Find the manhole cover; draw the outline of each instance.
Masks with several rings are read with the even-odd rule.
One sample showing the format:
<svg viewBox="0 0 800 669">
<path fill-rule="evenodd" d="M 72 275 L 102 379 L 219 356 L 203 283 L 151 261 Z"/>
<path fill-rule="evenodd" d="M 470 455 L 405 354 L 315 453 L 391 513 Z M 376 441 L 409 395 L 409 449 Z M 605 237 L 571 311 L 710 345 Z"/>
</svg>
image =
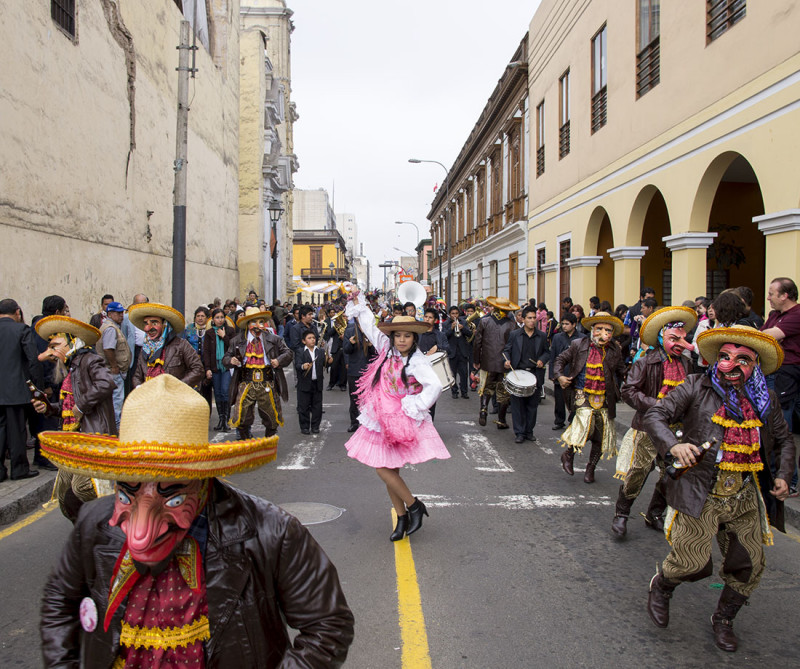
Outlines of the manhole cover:
<svg viewBox="0 0 800 669">
<path fill-rule="evenodd" d="M 345 510 L 335 506 L 323 503 L 303 502 L 280 504 L 280 507 L 300 520 L 303 525 L 317 524 L 331 521 L 336 519 L 342 515 Z"/>
</svg>

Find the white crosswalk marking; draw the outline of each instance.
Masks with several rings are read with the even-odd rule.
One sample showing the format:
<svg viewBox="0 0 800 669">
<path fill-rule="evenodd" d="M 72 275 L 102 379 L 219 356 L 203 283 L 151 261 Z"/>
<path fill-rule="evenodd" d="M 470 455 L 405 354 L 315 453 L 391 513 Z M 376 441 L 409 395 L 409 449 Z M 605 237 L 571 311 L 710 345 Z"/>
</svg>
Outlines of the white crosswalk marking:
<svg viewBox="0 0 800 669">
<path fill-rule="evenodd" d="M 505 462 L 491 444 L 488 438 L 484 435 L 480 433 L 469 433 L 462 436 L 462 446 L 464 454 L 467 460 L 475 463 L 474 468 L 479 471 L 498 472 L 514 472 L 513 468 Z"/>
<path fill-rule="evenodd" d="M 320 434 L 309 437 L 296 443 L 291 449 L 286 460 L 283 464 L 276 466 L 280 470 L 305 470 L 310 469 L 315 466 L 315 461 L 324 446 L 324 435 L 330 431 L 331 423 L 327 420 L 322 420 L 320 426 Z"/>
<path fill-rule="evenodd" d="M 572 508 L 583 506 L 610 506 L 614 503 L 609 496 L 589 497 L 582 495 L 571 496 L 553 495 L 506 495 L 489 497 L 482 502 L 465 497 L 448 497 L 436 495 L 426 495 L 421 493 L 417 495 L 424 501 L 427 506 L 436 507 L 453 507 L 476 506 L 495 507 L 510 510 L 532 510 L 539 509 Z"/>
</svg>

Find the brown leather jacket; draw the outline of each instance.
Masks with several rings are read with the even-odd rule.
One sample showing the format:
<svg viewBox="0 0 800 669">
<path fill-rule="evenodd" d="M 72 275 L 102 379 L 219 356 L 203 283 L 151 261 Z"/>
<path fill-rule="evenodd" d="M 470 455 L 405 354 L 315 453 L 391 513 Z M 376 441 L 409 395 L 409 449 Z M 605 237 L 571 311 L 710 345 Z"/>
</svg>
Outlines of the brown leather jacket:
<svg viewBox="0 0 800 669">
<path fill-rule="evenodd" d="M 478 323 L 473 341 L 473 362 L 481 365 L 480 369 L 488 372 L 505 373 L 503 352 L 511 332 L 517 329 L 516 322 L 507 316 L 498 321 L 493 314 L 481 318 Z"/>
<path fill-rule="evenodd" d="M 699 445 L 715 436 L 718 441 L 696 466 L 690 468 L 679 480 L 667 479 L 666 496 L 670 506 L 693 517 L 699 518 L 706 499 L 716 479 L 716 457 L 723 440 L 724 428 L 712 422 L 711 418 L 721 406 L 722 400 L 713 387 L 707 374 L 698 374 L 690 377 L 647 412 L 644 418 L 644 427 L 663 458 L 676 443 L 687 442 Z M 777 396 L 770 390 L 771 410 L 761 430 L 761 457 L 766 469 L 760 474 L 762 490 L 773 488 L 773 480 L 769 464 L 774 457 L 778 470 L 777 477 L 789 482 L 793 474 L 795 462 L 795 446 L 782 413 Z M 773 499 L 764 498 L 769 505 L 774 501 L 778 508 L 770 515 L 771 523 L 783 531 L 783 503 Z M 668 426 L 678 421 L 683 421 L 683 437 L 679 440 Z"/>
<path fill-rule="evenodd" d="M 657 349 L 651 349 L 631 366 L 625 383 L 621 389 L 621 398 L 630 406 L 637 410 L 630 425 L 637 430 L 644 430 L 643 421 L 645 412 L 657 403 L 657 397 L 663 385 L 663 368 L 661 354 Z M 688 377 L 691 371 L 691 361 L 686 357 L 681 355 L 680 360 Z"/>
<path fill-rule="evenodd" d="M 616 404 L 620 398 L 619 384 L 624 374 L 625 366 L 620 348 L 616 341 L 611 340 L 608 345 L 603 361 L 606 393 L 606 400 L 609 418 L 613 420 L 616 416 Z M 591 338 L 585 337 L 572 342 L 569 348 L 557 357 L 553 370 L 553 375 L 557 382 L 558 377 L 564 375 L 563 371 L 567 366 L 571 371 L 570 375 L 573 379 L 584 370 L 587 363 Z M 565 401 L 569 410 L 573 411 L 574 396 L 575 392 L 574 382 L 564 390 Z"/>
<path fill-rule="evenodd" d="M 94 433 L 116 435 L 117 431 L 113 402 L 113 393 L 115 389 L 115 382 L 106 364 L 105 359 L 91 349 L 86 352 L 76 354 L 70 361 L 70 371 L 74 398 L 77 406 L 83 414 L 79 426 L 79 431 L 83 433 Z M 53 415 L 61 413 L 61 402 L 50 402 L 48 413 Z"/>
<path fill-rule="evenodd" d="M 299 521 L 267 501 L 246 494 L 215 479 L 207 509 L 209 530 L 204 562 L 211 636 L 205 647 L 207 669 L 340 667 L 344 661 L 353 638 L 353 619 L 333 564 Z M 120 529 L 108 525 L 115 499 L 109 496 L 84 504 L 59 561 L 43 590 L 41 628 L 44 668 L 110 667 L 118 652 L 123 606 L 115 613 L 107 632 L 102 631 L 112 571 L 125 539 Z M 99 621 L 93 633 L 83 633 L 79 619 L 80 601 L 88 596 L 96 603 Z M 287 633 L 287 625 L 300 631 L 292 644 Z"/>
<path fill-rule="evenodd" d="M 265 361 L 269 364 L 270 359 L 277 359 L 280 367 L 273 369 L 277 389 L 283 401 L 288 401 L 288 387 L 283 369 L 292 362 L 294 355 L 282 338 L 267 331 L 261 334 L 265 355 Z M 229 363 L 232 357 L 236 357 L 240 362 L 244 361 L 247 342 L 247 331 L 241 331 L 230 342 L 222 363 L 230 369 L 234 369 L 229 390 L 229 397 L 232 404 L 238 396 L 238 387 L 241 381 L 241 366 L 235 367 Z"/>
<path fill-rule="evenodd" d="M 186 340 L 176 335 L 164 347 L 162 355 L 164 360 L 163 369 L 164 373 L 172 375 L 192 388 L 205 378 L 203 364 L 198 354 Z M 146 357 L 143 352 L 139 356 L 137 367 L 132 380 L 132 384 L 134 388 L 142 384 L 147 374 L 147 364 Z"/>
</svg>

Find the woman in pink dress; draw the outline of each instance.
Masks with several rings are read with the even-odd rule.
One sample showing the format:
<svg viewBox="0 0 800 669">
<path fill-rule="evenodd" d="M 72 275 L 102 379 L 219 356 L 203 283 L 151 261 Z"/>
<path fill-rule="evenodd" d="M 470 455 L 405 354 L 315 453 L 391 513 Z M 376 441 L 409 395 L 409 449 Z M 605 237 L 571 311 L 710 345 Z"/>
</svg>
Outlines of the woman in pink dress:
<svg viewBox="0 0 800 669">
<path fill-rule="evenodd" d="M 357 292 L 346 308 L 347 317 L 356 317 L 363 332 L 376 349 L 377 355 L 362 373 L 357 385 L 360 427 L 345 445 L 349 456 L 375 469 L 384 483 L 398 518 L 396 527 L 390 537 L 391 541 L 397 541 L 421 528 L 423 515 L 429 515 L 424 503 L 412 495 L 398 470 L 406 464 L 417 464 L 434 458 L 447 459 L 450 455 L 432 422 L 429 411 L 440 395 L 442 386 L 427 357 L 416 348 L 419 334 L 430 329 L 430 325 L 408 316 L 396 316 L 390 321 L 376 326 L 374 316 L 368 307 L 360 303 Z"/>
</svg>

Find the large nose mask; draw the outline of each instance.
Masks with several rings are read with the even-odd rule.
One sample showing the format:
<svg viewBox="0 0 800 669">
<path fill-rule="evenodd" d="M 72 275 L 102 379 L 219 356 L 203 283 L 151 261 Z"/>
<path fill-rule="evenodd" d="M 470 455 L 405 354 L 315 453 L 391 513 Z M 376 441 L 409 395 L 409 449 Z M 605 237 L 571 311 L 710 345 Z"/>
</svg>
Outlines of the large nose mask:
<svg viewBox="0 0 800 669">
<path fill-rule="evenodd" d="M 717 358 L 717 370 L 720 378 L 734 385 L 740 385 L 746 382 L 750 378 L 757 363 L 757 355 L 753 350 L 743 346 L 738 346 L 734 344 L 724 344 L 719 351 Z"/>
</svg>

